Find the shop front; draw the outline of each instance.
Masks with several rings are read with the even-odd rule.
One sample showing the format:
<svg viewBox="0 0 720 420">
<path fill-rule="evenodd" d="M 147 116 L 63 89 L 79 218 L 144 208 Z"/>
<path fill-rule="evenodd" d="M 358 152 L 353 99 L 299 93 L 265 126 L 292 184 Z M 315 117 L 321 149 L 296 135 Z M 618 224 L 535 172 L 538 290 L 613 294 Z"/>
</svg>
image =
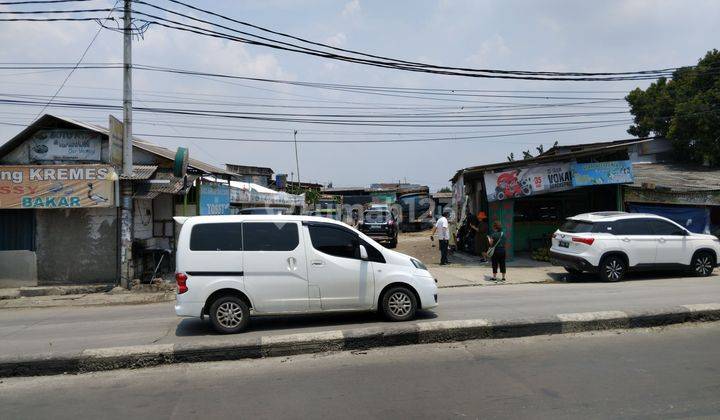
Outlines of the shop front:
<svg viewBox="0 0 720 420">
<path fill-rule="evenodd" d="M 459 218 L 458 243 L 459 249 L 478 255 L 486 251 L 488 244 L 485 238 L 493 222 L 498 221 L 502 224 L 507 244 L 508 257 L 512 258 L 519 252 L 540 260 L 546 260 L 552 234 L 567 217 L 589 212 L 623 210 L 622 185 L 633 183 L 633 166 L 626 149 L 633 143 L 624 143 L 607 147 L 579 147 L 577 152 L 545 155 L 530 159 L 474 167 L 459 171 L 452 180 L 453 184 L 451 204 Z"/>
</svg>

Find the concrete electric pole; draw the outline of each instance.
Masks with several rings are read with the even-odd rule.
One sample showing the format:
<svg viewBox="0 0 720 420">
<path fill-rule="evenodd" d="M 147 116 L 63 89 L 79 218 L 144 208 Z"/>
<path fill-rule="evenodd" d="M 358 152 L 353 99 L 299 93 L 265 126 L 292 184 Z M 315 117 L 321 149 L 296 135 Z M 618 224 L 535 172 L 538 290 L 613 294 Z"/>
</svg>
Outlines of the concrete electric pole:
<svg viewBox="0 0 720 420">
<path fill-rule="evenodd" d="M 123 166 L 122 171 L 126 179 L 121 181 L 120 192 L 121 196 L 120 229 L 120 283 L 122 287 L 128 288 L 134 276 L 132 252 L 133 232 L 132 233 L 133 218 L 132 182 L 130 179 L 133 173 L 132 138 L 132 65 L 131 0 L 124 0 L 124 52 L 123 57 L 124 61 L 123 74 Z"/>
</svg>

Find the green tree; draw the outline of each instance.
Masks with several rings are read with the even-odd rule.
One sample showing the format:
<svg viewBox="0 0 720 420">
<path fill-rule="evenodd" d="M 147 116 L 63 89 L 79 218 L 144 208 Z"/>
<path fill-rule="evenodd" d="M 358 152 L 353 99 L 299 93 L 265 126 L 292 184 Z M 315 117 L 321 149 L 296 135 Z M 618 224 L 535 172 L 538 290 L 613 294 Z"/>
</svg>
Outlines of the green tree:
<svg viewBox="0 0 720 420">
<path fill-rule="evenodd" d="M 666 137 L 672 141 L 678 159 L 699 163 L 707 163 L 714 166 L 720 165 L 720 51 L 713 49 L 700 59 L 697 66 L 680 68 L 673 72 L 672 79 L 660 78 L 644 90 L 637 88 L 629 93 L 626 98 L 634 118 L 634 124 L 628 129 L 628 133 L 641 137 L 653 135 Z"/>
</svg>

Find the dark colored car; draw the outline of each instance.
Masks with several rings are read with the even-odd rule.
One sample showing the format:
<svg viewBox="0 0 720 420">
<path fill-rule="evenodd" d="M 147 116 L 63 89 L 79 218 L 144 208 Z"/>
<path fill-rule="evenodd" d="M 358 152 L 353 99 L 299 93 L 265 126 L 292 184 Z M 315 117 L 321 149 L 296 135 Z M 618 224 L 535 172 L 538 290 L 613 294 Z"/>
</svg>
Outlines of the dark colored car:
<svg viewBox="0 0 720 420">
<path fill-rule="evenodd" d="M 383 243 L 389 248 L 396 248 L 398 239 L 398 223 L 392 212 L 385 210 L 380 210 L 370 209 L 363 212 L 363 217 L 358 226 L 359 230 L 376 241 Z"/>
</svg>

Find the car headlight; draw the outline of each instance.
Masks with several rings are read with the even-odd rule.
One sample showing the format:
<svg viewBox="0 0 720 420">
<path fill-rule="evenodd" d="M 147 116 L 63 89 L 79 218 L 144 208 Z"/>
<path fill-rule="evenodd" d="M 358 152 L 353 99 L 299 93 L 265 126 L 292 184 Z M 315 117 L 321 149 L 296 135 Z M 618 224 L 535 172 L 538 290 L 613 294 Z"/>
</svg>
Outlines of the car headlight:
<svg viewBox="0 0 720 420">
<path fill-rule="evenodd" d="M 412 258 L 410 259 L 415 268 L 423 270 L 427 270 L 427 267 L 420 261 L 414 258 Z"/>
</svg>

